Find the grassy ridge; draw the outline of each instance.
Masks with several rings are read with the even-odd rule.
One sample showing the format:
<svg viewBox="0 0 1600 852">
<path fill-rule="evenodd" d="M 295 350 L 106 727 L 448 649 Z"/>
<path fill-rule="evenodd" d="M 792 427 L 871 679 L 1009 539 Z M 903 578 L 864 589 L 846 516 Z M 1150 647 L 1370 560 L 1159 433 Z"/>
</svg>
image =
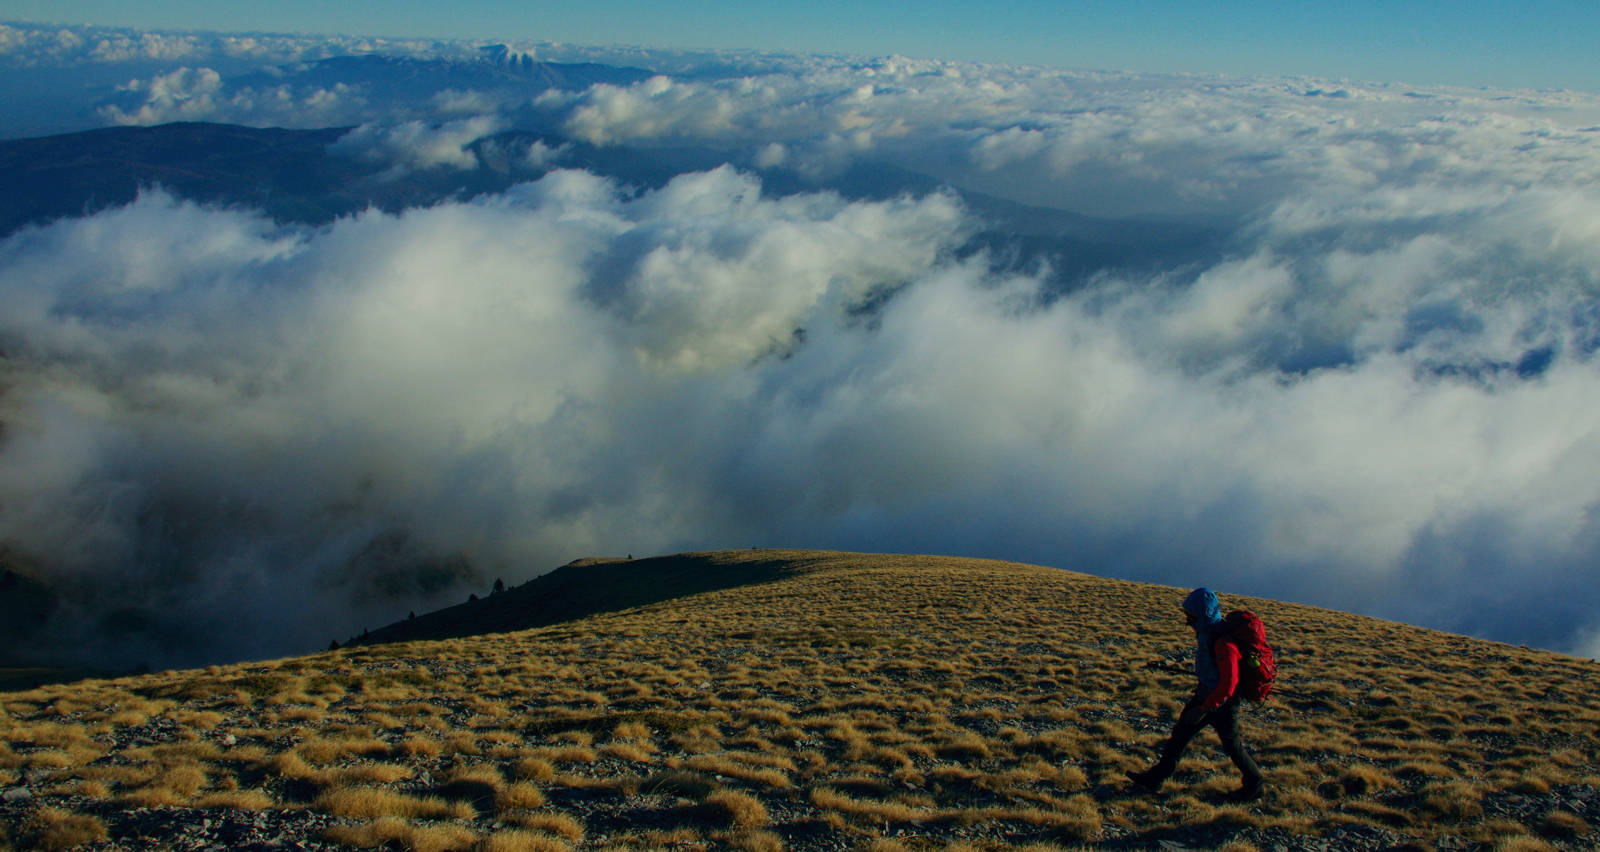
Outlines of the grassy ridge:
<svg viewBox="0 0 1600 852">
<path fill-rule="evenodd" d="M 1150 762 L 1193 679 L 1144 665 L 1193 645 L 1175 609 L 1182 590 L 978 559 L 744 550 L 677 557 L 734 581 L 744 564 L 753 582 L 514 633 L 377 645 L 269 662 L 83 683 L 0 696 L 0 789 L 28 789 L 31 799 L 0 805 L 0 824 L 13 846 L 66 848 L 74 841 L 129 844 L 142 808 L 161 808 L 167 824 L 203 808 L 212 822 L 266 815 L 318 844 L 421 849 L 709 848 L 784 849 L 1148 848 L 1158 841 L 1244 852 L 1292 838 L 1410 838 L 1422 848 L 1590 848 L 1599 781 L 1595 663 L 1307 607 L 1223 594 L 1225 606 L 1249 606 L 1265 618 L 1292 696 L 1271 701 L 1246 717 L 1244 729 L 1273 786 L 1266 800 L 1245 807 L 1217 801 L 1237 777 L 1207 735 L 1197 740 L 1164 797 L 1128 796 L 1122 774 Z"/>
<path fill-rule="evenodd" d="M 404 620 L 353 638 L 346 643 L 361 645 L 424 639 L 443 639 L 524 629 L 569 621 L 589 615 L 636 607 L 713 590 L 777 579 L 797 570 L 792 551 L 755 551 L 712 554 L 687 554 L 641 559 L 580 559 L 516 587 L 488 596 Z"/>
</svg>

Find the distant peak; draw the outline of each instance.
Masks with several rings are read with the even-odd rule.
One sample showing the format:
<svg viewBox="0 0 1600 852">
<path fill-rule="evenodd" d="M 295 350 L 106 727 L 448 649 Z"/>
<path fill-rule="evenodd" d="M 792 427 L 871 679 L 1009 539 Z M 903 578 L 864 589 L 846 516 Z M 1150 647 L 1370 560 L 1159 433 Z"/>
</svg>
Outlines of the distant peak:
<svg viewBox="0 0 1600 852">
<path fill-rule="evenodd" d="M 540 63 L 533 53 L 517 50 L 503 43 L 482 46 L 478 50 L 479 54 L 482 59 L 493 64 L 521 70 L 528 70 Z"/>
</svg>

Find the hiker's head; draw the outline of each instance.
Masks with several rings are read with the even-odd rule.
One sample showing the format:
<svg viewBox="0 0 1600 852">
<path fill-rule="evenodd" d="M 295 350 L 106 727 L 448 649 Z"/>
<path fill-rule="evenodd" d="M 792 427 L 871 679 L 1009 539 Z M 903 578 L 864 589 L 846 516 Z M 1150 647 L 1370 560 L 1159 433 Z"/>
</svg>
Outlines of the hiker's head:
<svg viewBox="0 0 1600 852">
<path fill-rule="evenodd" d="M 1220 603 L 1215 593 L 1207 587 L 1195 588 L 1184 600 L 1182 606 L 1186 623 L 1192 626 L 1202 624 L 1212 624 L 1221 620 Z"/>
</svg>

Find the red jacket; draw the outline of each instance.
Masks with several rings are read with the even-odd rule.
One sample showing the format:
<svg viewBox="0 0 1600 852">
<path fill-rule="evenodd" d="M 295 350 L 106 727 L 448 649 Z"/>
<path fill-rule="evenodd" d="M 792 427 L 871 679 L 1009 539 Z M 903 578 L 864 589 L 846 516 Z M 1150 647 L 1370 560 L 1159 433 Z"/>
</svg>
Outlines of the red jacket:
<svg viewBox="0 0 1600 852">
<path fill-rule="evenodd" d="M 1214 643 L 1213 652 L 1219 675 L 1218 683 L 1199 708 L 1201 712 L 1210 712 L 1218 708 L 1232 698 L 1239 682 L 1239 665 L 1242 655 L 1235 643 L 1219 637 Z"/>
</svg>

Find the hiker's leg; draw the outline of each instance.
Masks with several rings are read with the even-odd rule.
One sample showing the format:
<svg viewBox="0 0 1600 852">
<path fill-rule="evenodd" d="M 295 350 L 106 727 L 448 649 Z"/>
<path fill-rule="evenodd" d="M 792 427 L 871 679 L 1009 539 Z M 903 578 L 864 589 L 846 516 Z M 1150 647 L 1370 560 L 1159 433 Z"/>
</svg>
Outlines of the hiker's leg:
<svg viewBox="0 0 1600 852">
<path fill-rule="evenodd" d="M 1148 771 L 1150 777 L 1163 780 L 1173 774 L 1180 758 L 1189 743 L 1206 725 L 1207 717 L 1198 713 L 1198 708 L 1205 698 L 1201 695 L 1196 695 L 1185 706 L 1174 726 L 1157 764 Z"/>
<path fill-rule="evenodd" d="M 1250 789 L 1258 788 L 1262 782 L 1262 772 L 1250 756 L 1239 734 L 1238 723 L 1238 699 L 1229 701 L 1208 716 L 1207 721 L 1218 734 L 1223 750 L 1241 773 L 1244 788 Z"/>
</svg>

